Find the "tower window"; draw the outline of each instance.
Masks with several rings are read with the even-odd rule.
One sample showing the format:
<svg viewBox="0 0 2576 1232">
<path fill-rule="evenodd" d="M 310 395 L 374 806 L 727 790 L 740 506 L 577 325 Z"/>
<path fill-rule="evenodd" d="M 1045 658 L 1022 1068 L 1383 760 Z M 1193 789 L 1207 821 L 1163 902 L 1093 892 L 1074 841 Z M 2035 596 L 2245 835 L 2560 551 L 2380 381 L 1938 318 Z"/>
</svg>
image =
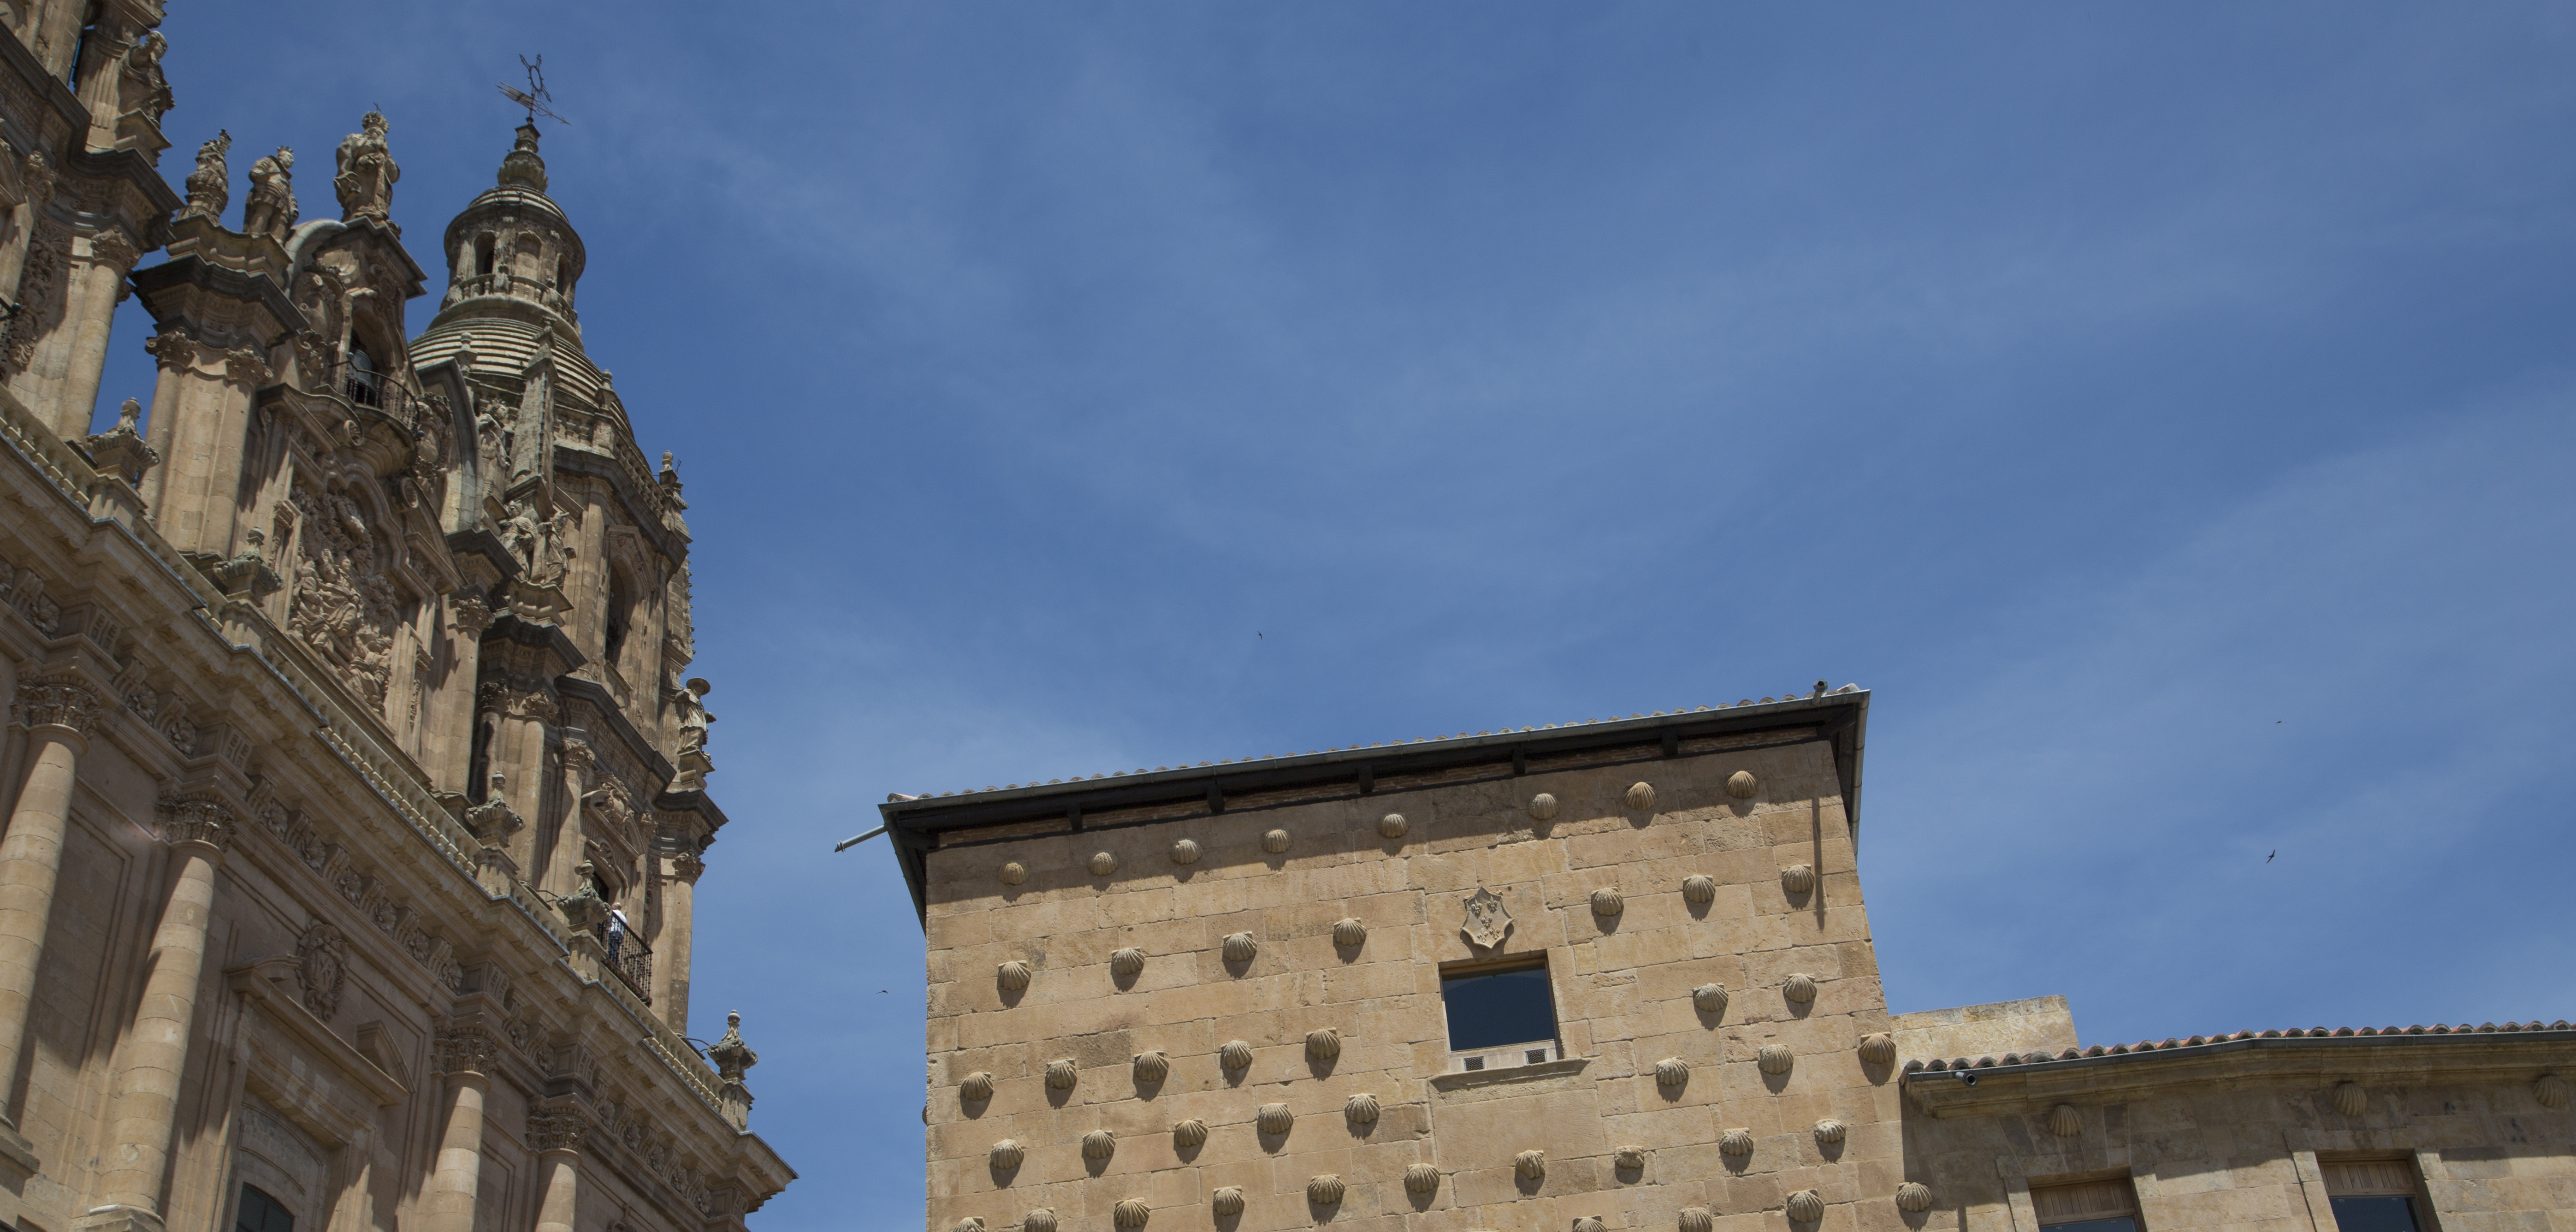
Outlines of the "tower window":
<svg viewBox="0 0 2576 1232">
<path fill-rule="evenodd" d="M 1546 961 L 1543 955 L 1528 960 L 1442 971 L 1442 993 L 1454 1070 L 1474 1070 L 1514 1067 L 1562 1058 Z"/>
<path fill-rule="evenodd" d="M 2421 1232 L 2423 1221 L 2418 1217 L 2416 1173 L 2410 1162 L 2403 1160 L 2366 1160 L 2362 1161 L 2321 1161 L 2320 1166 L 2334 1219 L 2341 1232 Z"/>
<path fill-rule="evenodd" d="M 555 278 L 557 291 L 568 292 L 570 280 L 569 263 L 568 258 L 558 260 Z"/>
<path fill-rule="evenodd" d="M 375 362 L 367 350 L 361 345 L 353 342 L 350 348 L 346 386 L 346 396 L 354 403 L 372 406 L 381 405 L 379 379 Z"/>
<path fill-rule="evenodd" d="M 236 1218 L 235 1232 L 293 1232 L 294 1216 L 284 1205 L 265 1192 L 252 1185 L 244 1184 L 241 1189 Z"/>
<path fill-rule="evenodd" d="M 623 570 L 612 568 L 606 602 L 603 657 L 612 668 L 617 663 L 631 627 L 633 601 L 630 588 Z"/>
<path fill-rule="evenodd" d="M 2043 1232 L 2138 1232 L 2137 1205 L 2133 1184 L 2126 1176 L 2113 1179 L 2044 1186 L 2034 1185 L 2030 1192 L 2036 1218 Z"/>
<path fill-rule="evenodd" d="M 475 241 L 475 275 L 480 276 L 487 276 L 494 272 L 495 264 L 495 239 L 491 234 L 487 233 L 477 237 Z"/>
</svg>

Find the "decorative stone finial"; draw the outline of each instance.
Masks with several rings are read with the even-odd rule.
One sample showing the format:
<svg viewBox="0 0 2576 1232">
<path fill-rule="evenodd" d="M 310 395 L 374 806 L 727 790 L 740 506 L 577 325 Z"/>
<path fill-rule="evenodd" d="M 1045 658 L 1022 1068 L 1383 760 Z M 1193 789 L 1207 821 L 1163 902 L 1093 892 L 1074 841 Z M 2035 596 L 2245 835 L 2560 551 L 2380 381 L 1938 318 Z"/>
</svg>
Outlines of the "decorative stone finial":
<svg viewBox="0 0 2576 1232">
<path fill-rule="evenodd" d="M 610 907 L 598 895 L 595 888 L 594 867 L 589 861 L 582 861 L 574 867 L 576 887 L 573 893 L 558 898 L 555 904 L 572 928 L 579 932 L 591 932 L 606 920 Z"/>
<path fill-rule="evenodd" d="M 758 1063 L 757 1054 L 746 1045 L 739 1031 L 741 1015 L 737 1012 L 729 1012 L 727 1016 L 728 1028 L 724 1035 L 708 1049 L 708 1056 L 727 1083 L 742 1083 L 746 1071 Z"/>
<path fill-rule="evenodd" d="M 518 126 L 512 151 L 501 162 L 496 181 L 500 187 L 520 187 L 543 193 L 548 186 L 545 166 L 538 152 L 538 131 L 532 122 Z"/>
</svg>

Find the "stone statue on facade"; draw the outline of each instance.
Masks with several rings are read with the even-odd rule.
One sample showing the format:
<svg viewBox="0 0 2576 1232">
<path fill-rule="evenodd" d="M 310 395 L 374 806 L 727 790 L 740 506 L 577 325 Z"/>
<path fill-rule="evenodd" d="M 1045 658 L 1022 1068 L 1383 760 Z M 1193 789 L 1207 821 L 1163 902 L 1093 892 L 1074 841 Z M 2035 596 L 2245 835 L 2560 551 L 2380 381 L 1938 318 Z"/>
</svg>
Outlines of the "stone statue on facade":
<svg viewBox="0 0 2576 1232">
<path fill-rule="evenodd" d="M 674 699 L 679 729 L 679 753 L 683 756 L 703 753 L 707 741 L 708 727 L 716 718 L 703 706 L 703 697 L 711 691 L 711 684 L 703 678 L 691 678 Z"/>
<path fill-rule="evenodd" d="M 337 149 L 337 171 L 334 186 L 345 220 L 369 219 L 379 222 L 388 222 L 393 184 L 400 179 L 400 168 L 391 157 L 386 139 L 388 122 L 382 114 L 372 110 L 362 118 L 362 132 L 347 136 Z"/>
<path fill-rule="evenodd" d="M 275 153 L 255 161 L 248 173 L 251 186 L 245 208 L 244 232 L 253 235 L 266 235 L 283 242 L 299 216 L 290 177 L 295 155 L 289 147 L 280 146 Z"/>
<path fill-rule="evenodd" d="M 228 131 L 219 130 L 218 136 L 201 144 L 196 156 L 196 166 L 184 180 L 187 196 L 186 206 L 179 213 L 178 218 L 203 217 L 219 221 L 229 202 L 228 168 L 226 158 L 231 142 Z"/>
<path fill-rule="evenodd" d="M 166 38 L 156 30 L 146 32 L 122 57 L 120 84 L 122 88 L 118 117 L 119 147 L 144 143 L 153 154 L 167 145 L 160 135 L 160 124 L 164 115 L 176 105 L 161 62 L 169 47 Z"/>
</svg>

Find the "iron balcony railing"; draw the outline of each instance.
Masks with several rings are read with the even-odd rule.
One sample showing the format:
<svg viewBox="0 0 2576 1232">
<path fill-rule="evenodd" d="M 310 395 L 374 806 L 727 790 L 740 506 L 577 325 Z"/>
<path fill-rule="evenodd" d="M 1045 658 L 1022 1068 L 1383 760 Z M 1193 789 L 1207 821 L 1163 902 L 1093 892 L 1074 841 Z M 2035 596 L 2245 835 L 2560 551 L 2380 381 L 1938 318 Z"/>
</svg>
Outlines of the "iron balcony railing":
<svg viewBox="0 0 2576 1232">
<path fill-rule="evenodd" d="M 653 951 L 619 919 L 614 916 L 598 927 L 598 935 L 603 945 L 608 966 L 639 999 L 649 1006 Z"/>
</svg>

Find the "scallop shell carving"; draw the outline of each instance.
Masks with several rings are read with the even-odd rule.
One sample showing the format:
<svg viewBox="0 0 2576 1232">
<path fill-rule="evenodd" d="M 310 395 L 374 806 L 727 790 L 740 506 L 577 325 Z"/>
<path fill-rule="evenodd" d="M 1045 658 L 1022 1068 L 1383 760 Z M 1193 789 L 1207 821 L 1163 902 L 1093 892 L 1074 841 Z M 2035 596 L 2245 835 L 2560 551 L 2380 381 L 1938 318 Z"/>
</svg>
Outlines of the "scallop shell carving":
<svg viewBox="0 0 2576 1232">
<path fill-rule="evenodd" d="M 1406 1167 L 1403 1179 L 1406 1191 L 1417 1194 L 1429 1194 L 1437 1191 L 1442 1175 L 1433 1164 L 1416 1162 Z"/>
<path fill-rule="evenodd" d="M 1306 1195 L 1310 1203 L 1317 1206 L 1337 1206 L 1344 1199 L 1345 1185 L 1337 1175 L 1326 1174 L 1311 1177 L 1307 1184 Z"/>
<path fill-rule="evenodd" d="M 1702 874 L 1693 874 L 1686 878 L 1682 886 L 1682 893 L 1687 902 L 1696 905 L 1705 905 L 1713 901 L 1715 894 L 1715 884 L 1712 878 Z"/>
<path fill-rule="evenodd" d="M 996 977 L 998 986 L 1003 990 L 1013 992 L 1022 991 L 1029 987 L 1033 976 L 1030 966 L 1022 960 L 1009 960 L 998 965 Z"/>
<path fill-rule="evenodd" d="M 2053 1135 L 2064 1138 L 2076 1137 L 2081 1133 L 2083 1122 L 2080 1112 L 2070 1104 L 2060 1103 L 2051 1109 L 2048 1119 L 2048 1128 Z"/>
<path fill-rule="evenodd" d="M 1141 1199 L 1129 1198 L 1118 1202 L 1113 1209 L 1113 1224 L 1117 1229 L 1141 1229 L 1147 1226 L 1151 1211 L 1150 1205 Z"/>
<path fill-rule="evenodd" d="M 1119 863 L 1114 855 L 1105 851 L 1095 853 L 1088 861 L 1089 872 L 1096 877 L 1107 877 L 1115 873 Z"/>
<path fill-rule="evenodd" d="M 1130 947 L 1117 950 L 1110 956 L 1110 965 L 1113 975 L 1122 979 L 1132 978 L 1140 974 L 1145 965 L 1145 954 L 1139 949 Z"/>
<path fill-rule="evenodd" d="M 1166 1055 L 1160 1049 L 1135 1054 L 1132 1060 L 1133 1077 L 1137 1083 L 1147 1085 L 1163 1082 L 1169 1075 L 1170 1065 Z"/>
<path fill-rule="evenodd" d="M 1274 854 L 1285 853 L 1291 845 L 1292 837 L 1289 832 L 1283 829 L 1272 829 L 1263 835 L 1262 844 L 1265 851 Z M 1239 1200 L 1239 1189 L 1237 1195 Z"/>
<path fill-rule="evenodd" d="M 2533 1091 L 2535 1098 L 2545 1107 L 2556 1108 L 2565 1106 L 2568 1101 L 2567 1083 L 2562 1077 L 2554 1073 L 2543 1075 L 2534 1082 Z"/>
<path fill-rule="evenodd" d="M 1748 1129 L 1740 1128 L 1728 1129 L 1722 1136 L 1720 1146 L 1722 1154 L 1737 1157 L 1751 1156 L 1755 1148 L 1755 1139 Z"/>
<path fill-rule="evenodd" d="M 1068 1058 L 1056 1060 L 1048 1064 L 1045 1071 L 1045 1082 L 1050 1089 L 1069 1090 L 1075 1087 L 1078 1077 L 1078 1069 L 1074 1060 Z"/>
<path fill-rule="evenodd" d="M 1781 879 L 1784 889 L 1791 894 L 1806 894 L 1814 888 L 1816 877 L 1812 867 L 1804 863 L 1788 866 L 1781 871 Z"/>
<path fill-rule="evenodd" d="M 1001 865 L 998 871 L 998 878 L 1004 885 L 1022 885 L 1029 879 L 1026 867 L 1015 860 Z"/>
<path fill-rule="evenodd" d="M 1656 790 L 1652 784 L 1642 781 L 1630 785 L 1625 794 L 1625 801 L 1630 810 L 1641 812 L 1652 812 L 1656 803 Z"/>
<path fill-rule="evenodd" d="M 1647 1149 L 1641 1145 L 1628 1145 L 1620 1148 L 1614 1153 L 1614 1165 L 1619 1170 L 1635 1172 L 1644 1170 L 1647 1160 Z"/>
<path fill-rule="evenodd" d="M 1929 1209 L 1932 1203 L 1933 1195 L 1929 1187 L 1919 1182 L 1906 1182 L 1899 1187 L 1895 1195 L 1896 1204 L 1901 1210 L 1911 1213 L 1918 1213 Z"/>
<path fill-rule="evenodd" d="M 1847 1133 L 1847 1126 L 1838 1120 L 1827 1118 L 1818 1121 L 1813 1128 L 1813 1134 L 1819 1145 L 1829 1146 L 1843 1143 Z"/>
<path fill-rule="evenodd" d="M 1086 1160 L 1103 1161 L 1111 1158 L 1115 1155 L 1116 1145 L 1114 1135 L 1105 1129 L 1095 1129 L 1084 1134 L 1081 1140 L 1081 1153 Z"/>
<path fill-rule="evenodd" d="M 1367 937 L 1367 926 L 1357 918 L 1344 918 L 1333 925 L 1332 934 L 1334 943 L 1338 948 L 1353 949 L 1363 946 Z"/>
<path fill-rule="evenodd" d="M 1374 1125 L 1380 1118 L 1380 1105 L 1372 1093 L 1362 1093 L 1351 1096 L 1346 1102 L 1344 1109 L 1346 1120 L 1354 1125 L 1363 1126 Z"/>
<path fill-rule="evenodd" d="M 1740 770 L 1730 775 L 1725 784 L 1726 791 L 1731 796 L 1738 799 L 1751 799 L 1756 791 L 1758 782 L 1750 771 Z"/>
<path fill-rule="evenodd" d="M 1241 1215 L 1245 1208 L 1245 1201 L 1241 1187 L 1225 1186 L 1212 1191 L 1210 1206 L 1212 1213 L 1219 1218 L 1232 1218 Z"/>
<path fill-rule="evenodd" d="M 1253 1050 L 1247 1042 L 1240 1040 L 1232 1040 L 1221 1046 L 1219 1053 L 1220 1062 L 1223 1067 L 1230 1070 L 1245 1070 L 1253 1063 Z"/>
<path fill-rule="evenodd" d="M 1226 962 L 1243 963 L 1252 961 L 1258 953 L 1258 944 L 1249 932 L 1238 932 L 1227 936 L 1223 939 L 1221 953 Z"/>
<path fill-rule="evenodd" d="M 1775 1075 L 1787 1074 L 1794 1064 L 1794 1055 L 1788 1047 L 1776 1043 L 1763 1045 L 1757 1052 L 1757 1063 L 1762 1072 Z"/>
<path fill-rule="evenodd" d="M 952 1232 L 986 1232 L 986 1226 L 983 1219 L 977 1216 L 970 1216 L 961 1220 L 952 1228 Z"/>
<path fill-rule="evenodd" d="M 1862 1037 L 1857 1050 L 1860 1061 L 1873 1065 L 1885 1065 L 1894 1061 L 1896 1054 L 1896 1046 L 1891 1035 L 1884 1033 L 1873 1033 Z"/>
<path fill-rule="evenodd" d="M 978 1071 L 966 1075 L 959 1084 L 960 1097 L 964 1102 L 977 1103 L 989 1101 L 992 1097 L 994 1089 L 993 1076 L 988 1072 Z"/>
<path fill-rule="evenodd" d="M 1695 1008 L 1701 1013 L 1714 1016 L 1723 1014 L 1728 1004 L 1728 993 L 1722 982 L 1698 986 L 1693 992 L 1692 997 Z"/>
<path fill-rule="evenodd" d="M 1654 1074 L 1659 1087 L 1680 1087 L 1688 1081 L 1689 1065 L 1679 1057 L 1667 1057 L 1655 1063 Z"/>
<path fill-rule="evenodd" d="M 1203 1120 L 1193 1118 L 1177 1122 L 1172 1126 L 1172 1135 L 1176 1148 L 1183 1150 L 1195 1149 L 1203 1145 L 1209 1137 L 1209 1128 Z"/>
<path fill-rule="evenodd" d="M 1272 1103 L 1260 1106 L 1256 1118 L 1257 1127 L 1262 1134 L 1277 1136 L 1288 1134 L 1293 1125 L 1293 1114 L 1285 1103 Z"/>
<path fill-rule="evenodd" d="M 1400 813 L 1390 813 L 1383 816 L 1378 823 L 1378 830 L 1383 838 L 1391 840 L 1403 838 L 1410 827 L 1407 819 Z"/>
<path fill-rule="evenodd" d="M 1528 806 L 1529 815 L 1535 820 L 1543 822 L 1553 820 L 1558 814 L 1559 805 L 1556 797 L 1550 793 L 1542 792 L 1532 796 Z"/>
<path fill-rule="evenodd" d="M 1816 998 L 1817 986 L 1812 977 L 1802 973 L 1793 973 L 1784 981 L 1783 994 L 1790 1001 L 1803 1004 L 1812 1002 Z"/>
<path fill-rule="evenodd" d="M 1003 1139 L 993 1144 L 990 1150 L 990 1168 L 996 1172 L 1010 1172 L 1020 1167 L 1025 1160 L 1025 1149 L 1013 1139 Z"/>
<path fill-rule="evenodd" d="M 2333 1101 L 2338 1112 L 2347 1117 L 2359 1117 L 2367 1111 L 2369 1101 L 2367 1092 L 2356 1083 L 2347 1081 L 2339 1084 L 2333 1089 Z"/>
<path fill-rule="evenodd" d="M 1590 896 L 1590 905 L 1592 913 L 1597 917 L 1610 918 L 1619 916 L 1624 908 L 1624 900 L 1618 889 L 1611 887 L 1602 887 L 1593 891 Z"/>
<path fill-rule="evenodd" d="M 1786 1203 L 1786 1215 L 1792 1222 L 1813 1223 L 1821 1220 L 1825 1212 L 1825 1204 L 1816 1190 L 1808 1189 L 1791 1194 Z"/>
<path fill-rule="evenodd" d="M 1188 838 L 1176 840 L 1171 849 L 1170 857 L 1175 864 L 1188 865 L 1196 863 L 1201 855 L 1201 847 L 1195 840 Z"/>
<path fill-rule="evenodd" d="M 1607 1232 L 1605 1223 L 1599 1218 L 1594 1216 L 1584 1216 L 1575 1220 L 1572 1226 L 1572 1232 Z"/>
<path fill-rule="evenodd" d="M 1714 1222 L 1711 1212 L 1705 1208 L 1693 1207 L 1683 1209 L 1679 1215 L 1678 1224 L 1679 1232 L 1713 1232 Z"/>
<path fill-rule="evenodd" d="M 1058 1232 L 1059 1223 L 1054 1212 L 1046 1208 L 1037 1208 L 1030 1211 L 1023 1219 L 1021 1226 L 1022 1232 Z"/>
<path fill-rule="evenodd" d="M 1546 1170 L 1544 1150 L 1531 1149 L 1520 1152 L 1516 1155 L 1514 1163 L 1516 1175 L 1521 1179 L 1535 1181 L 1543 1178 Z"/>
<path fill-rule="evenodd" d="M 1327 1027 L 1310 1031 L 1306 1037 L 1306 1052 L 1311 1059 L 1322 1061 L 1336 1060 L 1341 1052 L 1341 1042 L 1335 1029 Z"/>
</svg>

